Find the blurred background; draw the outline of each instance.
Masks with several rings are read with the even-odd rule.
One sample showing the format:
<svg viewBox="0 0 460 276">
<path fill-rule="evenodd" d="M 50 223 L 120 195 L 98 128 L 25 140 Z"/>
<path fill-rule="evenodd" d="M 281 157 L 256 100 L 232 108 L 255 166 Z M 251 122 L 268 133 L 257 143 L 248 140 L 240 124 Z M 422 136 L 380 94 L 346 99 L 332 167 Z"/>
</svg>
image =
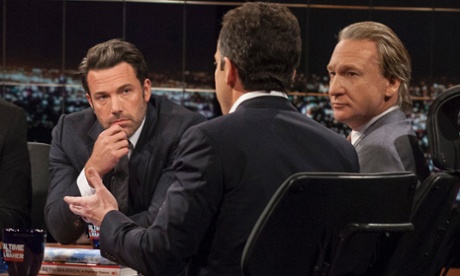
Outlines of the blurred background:
<svg viewBox="0 0 460 276">
<path fill-rule="evenodd" d="M 75 71 L 88 48 L 96 44 L 112 38 L 122 38 L 135 44 L 143 53 L 148 63 L 153 86 L 152 93 L 166 96 L 178 103 L 211 118 L 222 115 L 214 94 L 213 59 L 222 15 L 227 11 L 247 1 L 101 0 L 0 0 L 1 51 L 0 68 L 0 97 L 23 107 L 27 111 L 29 127 L 28 140 L 49 143 L 51 139 L 51 131 L 61 114 L 79 111 L 89 106 Z M 285 4 L 297 16 L 302 29 L 303 45 L 302 59 L 290 96 L 299 111 L 343 135 L 347 135 L 349 130 L 346 126 L 333 120 L 332 113 L 327 96 L 328 82 L 326 67 L 335 44 L 337 33 L 348 24 L 359 21 L 370 20 L 382 22 L 392 28 L 406 45 L 412 58 L 413 71 L 411 91 L 414 101 L 413 116 L 414 128 L 419 136 L 421 145 L 426 153 L 428 148 L 425 129 L 426 115 L 432 99 L 450 87 L 460 83 L 460 1 L 445 0 L 289 0 L 285 1 L 265 1 Z"/>
</svg>

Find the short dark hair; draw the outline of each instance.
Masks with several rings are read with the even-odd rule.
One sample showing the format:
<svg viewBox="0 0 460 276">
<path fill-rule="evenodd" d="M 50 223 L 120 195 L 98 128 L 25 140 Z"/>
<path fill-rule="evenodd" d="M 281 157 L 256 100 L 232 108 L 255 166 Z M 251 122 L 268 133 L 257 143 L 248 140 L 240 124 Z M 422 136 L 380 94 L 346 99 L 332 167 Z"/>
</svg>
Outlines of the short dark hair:
<svg viewBox="0 0 460 276">
<path fill-rule="evenodd" d="M 90 94 L 87 80 L 88 72 L 91 70 L 109 69 L 123 62 L 130 64 L 133 68 L 136 74 L 136 75 L 142 86 L 144 82 L 148 77 L 148 70 L 146 62 L 141 52 L 131 43 L 118 39 L 112 39 L 96 45 L 89 49 L 79 66 L 79 71 L 82 85 L 86 93 Z"/>
<path fill-rule="evenodd" d="M 291 88 L 294 73 L 300 61 L 301 47 L 300 27 L 296 18 L 289 9 L 279 4 L 256 2 L 248 2 L 239 7 L 229 11 L 224 16 L 219 38 L 219 49 L 222 57 L 228 57 L 235 65 L 244 88 L 248 91 L 263 90 L 276 90 L 286 92 Z"/>
</svg>

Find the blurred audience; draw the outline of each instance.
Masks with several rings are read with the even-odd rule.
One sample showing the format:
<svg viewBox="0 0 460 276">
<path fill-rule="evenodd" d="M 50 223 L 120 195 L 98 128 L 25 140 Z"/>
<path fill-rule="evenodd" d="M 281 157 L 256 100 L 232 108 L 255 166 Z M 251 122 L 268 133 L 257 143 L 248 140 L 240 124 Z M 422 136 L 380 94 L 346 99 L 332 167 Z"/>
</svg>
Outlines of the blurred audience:
<svg viewBox="0 0 460 276">
<path fill-rule="evenodd" d="M 67 114 L 83 110 L 89 106 L 85 98 L 85 94 L 78 79 L 70 72 L 62 74 L 57 70 L 14 68 L 10 68 L 6 73 L 0 96 L 6 100 L 20 106 L 26 111 L 29 128 L 28 141 L 50 142 L 51 138 L 50 132 L 61 114 Z M 152 94 L 164 95 L 173 101 L 195 111 L 199 112 L 208 118 L 212 118 L 222 115 L 217 102 L 213 88 L 213 77 L 211 72 L 185 72 L 185 83 L 181 81 L 183 75 L 179 72 L 152 73 Z M 352 129 L 334 119 L 327 95 L 329 88 L 329 76 L 313 74 L 307 76 L 299 71 L 293 82 L 292 91 L 297 92 L 290 95 L 291 100 L 302 113 L 318 121 L 322 124 L 345 136 L 349 134 Z M 447 89 L 459 83 L 460 80 L 442 76 L 429 81 L 429 77 L 414 78 L 409 87 L 410 94 L 413 98 L 413 126 L 425 155 L 429 160 L 428 145 L 425 127 L 425 123 L 428 110 L 431 101 Z"/>
</svg>

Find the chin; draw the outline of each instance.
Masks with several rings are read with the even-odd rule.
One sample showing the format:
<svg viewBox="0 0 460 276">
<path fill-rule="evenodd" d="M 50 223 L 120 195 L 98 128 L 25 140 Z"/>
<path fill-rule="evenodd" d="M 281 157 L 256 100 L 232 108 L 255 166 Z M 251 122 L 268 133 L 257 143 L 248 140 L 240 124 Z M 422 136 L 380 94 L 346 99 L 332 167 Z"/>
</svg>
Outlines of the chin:
<svg viewBox="0 0 460 276">
<path fill-rule="evenodd" d="M 334 111 L 333 114 L 334 119 L 338 121 L 343 121 L 341 120 L 345 119 L 345 115 L 344 117 L 342 113 L 341 115 L 340 112 Z"/>
</svg>

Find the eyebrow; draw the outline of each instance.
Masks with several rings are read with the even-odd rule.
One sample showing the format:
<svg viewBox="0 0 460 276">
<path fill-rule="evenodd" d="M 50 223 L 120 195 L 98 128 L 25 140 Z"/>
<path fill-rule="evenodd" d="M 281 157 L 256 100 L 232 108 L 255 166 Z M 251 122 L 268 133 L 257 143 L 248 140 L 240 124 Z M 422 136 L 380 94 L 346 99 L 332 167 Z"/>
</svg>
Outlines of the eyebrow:
<svg viewBox="0 0 460 276">
<path fill-rule="evenodd" d="M 343 65 L 339 65 L 336 71 L 342 71 L 355 70 L 359 70 L 361 69 L 357 66 L 350 64 L 341 64 Z M 332 65 L 328 65 L 327 68 L 327 70 L 331 70 L 333 66 Z M 337 67 L 336 65 L 335 67 Z"/>
</svg>

